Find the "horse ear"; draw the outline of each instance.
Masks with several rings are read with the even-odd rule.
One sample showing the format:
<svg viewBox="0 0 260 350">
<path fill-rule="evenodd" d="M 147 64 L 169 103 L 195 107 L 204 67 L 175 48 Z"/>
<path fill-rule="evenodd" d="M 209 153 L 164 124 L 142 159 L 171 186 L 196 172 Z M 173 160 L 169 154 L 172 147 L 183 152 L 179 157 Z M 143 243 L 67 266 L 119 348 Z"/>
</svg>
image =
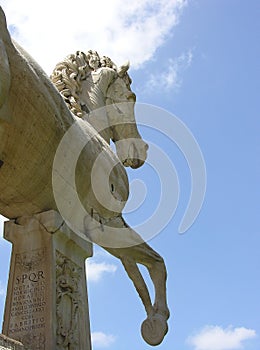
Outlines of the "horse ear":
<svg viewBox="0 0 260 350">
<path fill-rule="evenodd" d="M 128 61 L 125 63 L 117 69 L 117 74 L 118 72 L 119 77 L 123 77 L 128 70 L 130 66 L 130 62 Z"/>
</svg>

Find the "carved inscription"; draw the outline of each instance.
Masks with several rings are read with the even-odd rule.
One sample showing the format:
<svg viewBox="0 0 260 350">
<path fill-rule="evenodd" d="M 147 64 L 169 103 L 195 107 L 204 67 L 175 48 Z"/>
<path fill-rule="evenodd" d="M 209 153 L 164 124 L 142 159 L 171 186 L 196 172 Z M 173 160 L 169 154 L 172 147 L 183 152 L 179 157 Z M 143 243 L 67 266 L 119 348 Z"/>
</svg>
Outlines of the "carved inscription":
<svg viewBox="0 0 260 350">
<path fill-rule="evenodd" d="M 30 349 L 45 350 L 45 338 L 44 334 L 45 330 L 46 291 L 46 273 L 42 262 L 44 258 L 44 248 L 16 254 L 15 259 L 15 271 L 11 306 L 10 311 L 9 335 L 15 339 L 20 341 L 24 344 L 25 350 Z"/>
<path fill-rule="evenodd" d="M 57 350 L 77 350 L 79 347 L 78 341 L 79 337 L 78 330 L 78 326 L 80 321 L 79 316 L 79 310 L 81 307 L 81 294 L 79 290 L 79 284 L 81 279 L 82 269 L 77 265 L 59 252 L 56 250 L 56 286 L 57 328 L 56 332 L 57 334 Z"/>
</svg>

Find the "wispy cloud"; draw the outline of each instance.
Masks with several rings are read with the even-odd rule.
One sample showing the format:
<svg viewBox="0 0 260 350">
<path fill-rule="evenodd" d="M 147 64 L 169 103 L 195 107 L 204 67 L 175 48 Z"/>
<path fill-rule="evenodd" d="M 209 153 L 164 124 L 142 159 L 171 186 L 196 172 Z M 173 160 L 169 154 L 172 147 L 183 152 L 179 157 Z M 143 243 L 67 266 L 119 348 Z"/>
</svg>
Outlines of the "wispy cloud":
<svg viewBox="0 0 260 350">
<path fill-rule="evenodd" d="M 87 274 L 88 281 L 98 282 L 103 276 L 106 273 L 113 273 L 117 270 L 117 266 L 113 264 L 111 264 L 104 262 L 99 262 L 91 261 L 91 259 L 88 259 L 86 262 Z"/>
<path fill-rule="evenodd" d="M 219 326 L 206 326 L 196 334 L 188 338 L 187 341 L 188 344 L 194 347 L 194 350 L 230 350 L 243 349 L 243 342 L 250 339 L 256 337 L 256 330 L 250 329 L 243 327 L 235 328 L 231 326 L 227 328 L 223 328 Z"/>
<path fill-rule="evenodd" d="M 15 38 L 43 67 L 49 74 L 57 63 L 68 54 L 78 50 L 96 49 L 102 54 L 108 55 L 118 63 L 122 63 L 125 59 L 130 59 L 134 67 L 138 67 L 151 58 L 172 32 L 173 27 L 178 24 L 181 13 L 187 2 L 186 0 L 133 0 L 129 2 L 118 0 L 104 1 L 97 6 L 96 2 L 86 2 L 85 0 L 61 1 L 46 0 L 40 3 L 34 0 L 21 1 L 17 0 L 1 0 L 2 6 L 7 16 L 9 28 Z"/>
<path fill-rule="evenodd" d="M 93 347 L 102 348 L 108 347 L 114 343 L 116 339 L 116 338 L 114 335 L 106 334 L 102 332 L 92 332 L 91 334 L 92 344 L 93 342 Z"/>
<path fill-rule="evenodd" d="M 151 74 L 146 84 L 146 90 L 153 91 L 156 89 L 166 91 L 174 89 L 178 89 L 181 85 L 182 81 L 182 73 L 190 66 L 192 62 L 193 56 L 192 49 L 187 52 L 182 54 L 176 58 L 170 58 L 167 63 L 165 67 L 156 72 Z"/>
<path fill-rule="evenodd" d="M 0 299 L 4 299 L 6 294 L 6 287 L 0 280 Z"/>
</svg>

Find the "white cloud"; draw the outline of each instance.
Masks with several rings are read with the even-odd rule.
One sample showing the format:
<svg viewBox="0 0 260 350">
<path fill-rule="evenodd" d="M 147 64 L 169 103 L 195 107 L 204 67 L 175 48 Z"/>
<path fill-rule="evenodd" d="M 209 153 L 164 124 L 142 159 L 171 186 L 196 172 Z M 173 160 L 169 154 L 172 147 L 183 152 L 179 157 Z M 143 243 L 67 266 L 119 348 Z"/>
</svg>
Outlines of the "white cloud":
<svg viewBox="0 0 260 350">
<path fill-rule="evenodd" d="M 138 67 L 153 56 L 157 50 L 171 33 L 173 27 L 177 25 L 182 11 L 187 2 L 186 0 L 133 0 L 129 3 L 122 0 L 113 0 L 100 3 L 81 0 L 67 1 L 58 1 L 46 0 L 40 3 L 34 0 L 2 0 L 2 5 L 7 17 L 7 21 L 15 39 L 40 63 L 47 73 L 51 72 L 57 62 L 70 53 L 80 50 L 96 49 L 101 54 L 108 55 L 119 64 L 125 60 L 130 59 L 134 67 Z"/>
<path fill-rule="evenodd" d="M 116 337 L 112 335 L 103 333 L 104 332 L 93 332 L 92 331 L 91 336 L 93 347 L 97 347 L 101 348 L 108 347 L 114 343 L 116 339 Z"/>
<path fill-rule="evenodd" d="M 255 330 L 243 327 L 235 328 L 230 326 L 225 329 L 219 326 L 206 326 L 200 331 L 196 334 L 188 338 L 187 341 L 191 346 L 194 346 L 194 350 L 230 350 L 243 349 L 243 341 L 251 339 L 257 336 Z"/>
<path fill-rule="evenodd" d="M 182 54 L 178 57 L 173 59 L 172 58 L 168 60 L 166 68 L 159 71 L 155 73 L 151 74 L 146 85 L 148 90 L 160 89 L 161 90 L 177 89 L 181 86 L 181 77 L 180 77 L 184 70 L 188 68 L 191 64 L 193 57 L 192 49 L 187 52 Z"/>
<path fill-rule="evenodd" d="M 87 276 L 88 281 L 98 282 L 102 277 L 104 273 L 113 273 L 117 270 L 117 266 L 113 264 L 109 264 L 105 262 L 100 262 L 100 263 L 92 261 L 90 260 L 92 259 L 88 259 L 86 262 Z"/>
<path fill-rule="evenodd" d="M 5 287 L 1 281 L 0 282 L 0 298 L 3 299 L 5 298 L 6 292 L 6 285 Z"/>
</svg>

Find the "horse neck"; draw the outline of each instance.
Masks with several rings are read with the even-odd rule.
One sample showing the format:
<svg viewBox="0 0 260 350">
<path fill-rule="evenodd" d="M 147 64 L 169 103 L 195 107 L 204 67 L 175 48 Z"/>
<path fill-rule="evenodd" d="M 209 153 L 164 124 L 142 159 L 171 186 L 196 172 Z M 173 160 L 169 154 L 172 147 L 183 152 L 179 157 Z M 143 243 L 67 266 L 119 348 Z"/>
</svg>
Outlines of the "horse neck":
<svg viewBox="0 0 260 350">
<path fill-rule="evenodd" d="M 90 113 L 88 115 L 86 119 L 99 133 L 105 140 L 109 143 L 111 136 L 111 132 L 105 107 L 106 103 L 106 96 L 107 90 L 116 75 L 115 71 L 109 68 L 101 68 L 97 71 L 92 73 L 88 76 L 86 80 L 82 81 L 82 93 L 80 98 L 81 104 L 85 104 L 87 108 Z"/>
<path fill-rule="evenodd" d="M 106 68 L 100 68 L 96 71 L 92 71 L 86 79 L 82 81 L 82 93 L 80 97 L 81 103 L 85 103 L 90 112 L 94 110 L 105 106 L 105 98 L 108 87 L 112 81 L 116 74 L 114 70 L 104 67 Z"/>
</svg>

